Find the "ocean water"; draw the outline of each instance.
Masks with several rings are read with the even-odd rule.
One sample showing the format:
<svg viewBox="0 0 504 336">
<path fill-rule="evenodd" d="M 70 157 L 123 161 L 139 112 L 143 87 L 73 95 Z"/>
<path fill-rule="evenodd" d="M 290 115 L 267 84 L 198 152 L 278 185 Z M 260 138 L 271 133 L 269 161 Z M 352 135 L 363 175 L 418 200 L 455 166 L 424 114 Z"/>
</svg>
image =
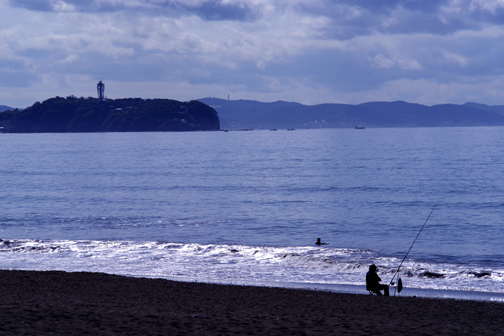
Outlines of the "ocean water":
<svg viewBox="0 0 504 336">
<path fill-rule="evenodd" d="M 0 134 L 0 268 L 7 269 L 89 271 L 190 281 L 269 284 L 308 284 L 315 287 L 346 285 L 362 287 L 368 266 L 376 263 L 384 283 L 389 282 L 420 230 L 426 224 L 399 272 L 405 287 L 412 289 L 504 293 L 504 127 L 468 127 L 464 128 L 342 129 L 169 133 Z M 330 244 L 319 247 L 314 244 L 318 237 Z"/>
</svg>

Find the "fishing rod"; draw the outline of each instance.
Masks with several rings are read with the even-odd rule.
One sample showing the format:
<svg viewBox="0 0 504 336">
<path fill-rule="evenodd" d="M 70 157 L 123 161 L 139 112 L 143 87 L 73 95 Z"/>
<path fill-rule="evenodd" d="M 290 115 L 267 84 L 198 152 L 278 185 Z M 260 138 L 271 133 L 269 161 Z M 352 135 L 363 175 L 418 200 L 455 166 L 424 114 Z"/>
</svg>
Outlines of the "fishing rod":
<svg viewBox="0 0 504 336">
<path fill-rule="evenodd" d="M 404 262 L 418 238 L 428 221 L 432 214 L 434 210 L 438 204 L 440 200 L 441 199 L 439 199 L 434 206 L 430 213 L 416 237 L 405 256 L 399 266 L 393 277 L 390 282 L 389 286 L 393 285 L 393 281 L 396 276 L 399 272 Z M 402 284 L 399 285 L 402 287 Z"/>
</svg>

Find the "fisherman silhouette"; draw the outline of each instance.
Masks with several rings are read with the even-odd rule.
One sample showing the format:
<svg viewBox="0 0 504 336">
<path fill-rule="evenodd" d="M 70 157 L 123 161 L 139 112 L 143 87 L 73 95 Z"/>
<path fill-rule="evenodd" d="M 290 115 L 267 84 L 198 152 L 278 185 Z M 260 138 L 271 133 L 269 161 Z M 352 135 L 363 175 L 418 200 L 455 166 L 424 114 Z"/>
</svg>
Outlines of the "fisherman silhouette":
<svg viewBox="0 0 504 336">
<path fill-rule="evenodd" d="M 389 296 L 389 286 L 387 285 L 380 284 L 381 279 L 376 272 L 378 271 L 377 266 L 373 264 L 369 268 L 369 270 L 366 275 L 366 289 L 369 291 L 381 296 L 382 295 L 381 290 L 383 290 L 385 296 Z"/>
<path fill-rule="evenodd" d="M 321 238 L 317 238 L 317 240 L 315 244 L 320 246 L 321 245 L 326 245 L 329 243 L 323 243 L 321 242 Z"/>
</svg>

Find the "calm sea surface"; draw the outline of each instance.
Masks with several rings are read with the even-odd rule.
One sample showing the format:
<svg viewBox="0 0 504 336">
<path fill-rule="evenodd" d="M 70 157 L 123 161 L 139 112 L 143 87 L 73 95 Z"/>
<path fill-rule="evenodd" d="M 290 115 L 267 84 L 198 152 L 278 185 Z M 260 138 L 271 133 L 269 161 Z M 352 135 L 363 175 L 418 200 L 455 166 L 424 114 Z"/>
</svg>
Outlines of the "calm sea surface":
<svg viewBox="0 0 504 336">
<path fill-rule="evenodd" d="M 11 134 L 0 134 L 0 237 L 1 267 L 15 269 L 58 269 L 70 271 L 96 271 L 120 274 L 203 281 L 255 281 L 361 285 L 369 263 L 376 263 L 385 282 L 390 279 L 434 207 L 438 203 L 401 270 L 401 275 L 410 287 L 472 291 L 504 292 L 504 127 L 469 127 L 465 128 L 341 129 L 172 133 Z M 313 245 L 317 237 L 330 244 L 323 247 Z"/>
</svg>

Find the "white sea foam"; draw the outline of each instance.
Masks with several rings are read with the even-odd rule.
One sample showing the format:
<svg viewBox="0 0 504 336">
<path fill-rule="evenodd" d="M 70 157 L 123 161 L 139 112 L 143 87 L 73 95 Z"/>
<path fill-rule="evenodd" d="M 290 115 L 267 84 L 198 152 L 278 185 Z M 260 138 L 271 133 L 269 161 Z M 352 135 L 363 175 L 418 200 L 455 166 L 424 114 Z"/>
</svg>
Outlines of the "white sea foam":
<svg viewBox="0 0 504 336">
<path fill-rule="evenodd" d="M 101 272 L 122 275 L 152 277 L 206 282 L 283 283 L 335 284 L 340 285 L 363 285 L 366 271 L 371 263 L 377 264 L 384 283 L 389 282 L 400 263 L 399 259 L 381 256 L 375 251 L 368 250 L 310 247 L 263 247 L 259 246 L 204 244 L 183 244 L 159 242 L 115 241 L 80 241 L 2 240 L 0 246 L 1 257 L 0 266 L 5 269 L 55 270 Z M 490 269 L 482 270 L 471 266 L 443 263 L 439 264 L 410 260 L 404 263 L 399 275 L 408 288 L 435 289 L 444 289 L 468 291 L 502 292 L 504 281 L 504 269 Z"/>
</svg>

